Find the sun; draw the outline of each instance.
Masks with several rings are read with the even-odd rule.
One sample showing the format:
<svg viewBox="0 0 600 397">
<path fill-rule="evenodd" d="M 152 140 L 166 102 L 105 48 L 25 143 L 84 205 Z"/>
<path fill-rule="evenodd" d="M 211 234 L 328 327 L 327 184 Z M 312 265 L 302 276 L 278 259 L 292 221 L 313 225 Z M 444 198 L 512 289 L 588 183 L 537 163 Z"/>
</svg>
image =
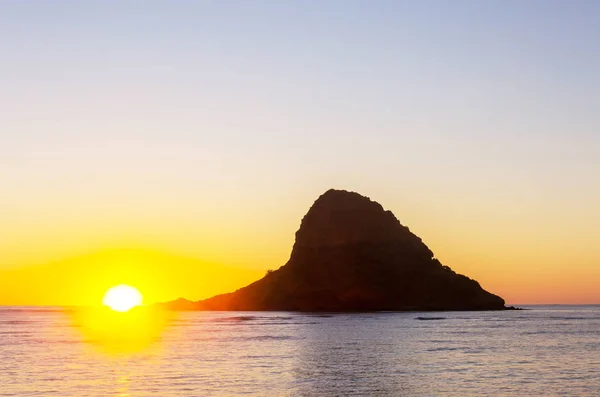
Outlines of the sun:
<svg viewBox="0 0 600 397">
<path fill-rule="evenodd" d="M 108 289 L 104 296 L 102 303 L 115 311 L 122 312 L 126 312 L 136 306 L 140 306 L 142 303 L 142 295 L 135 287 L 123 284 Z"/>
</svg>

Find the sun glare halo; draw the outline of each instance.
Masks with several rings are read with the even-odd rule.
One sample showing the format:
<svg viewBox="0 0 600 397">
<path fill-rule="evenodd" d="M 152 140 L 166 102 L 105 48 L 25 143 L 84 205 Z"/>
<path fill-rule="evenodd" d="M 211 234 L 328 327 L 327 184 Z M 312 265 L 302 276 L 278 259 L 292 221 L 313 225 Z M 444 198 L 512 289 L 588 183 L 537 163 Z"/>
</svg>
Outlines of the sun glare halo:
<svg viewBox="0 0 600 397">
<path fill-rule="evenodd" d="M 142 295 L 135 287 L 123 284 L 108 289 L 104 296 L 102 303 L 115 311 L 122 312 L 126 312 L 136 306 L 140 306 L 142 303 Z"/>
</svg>

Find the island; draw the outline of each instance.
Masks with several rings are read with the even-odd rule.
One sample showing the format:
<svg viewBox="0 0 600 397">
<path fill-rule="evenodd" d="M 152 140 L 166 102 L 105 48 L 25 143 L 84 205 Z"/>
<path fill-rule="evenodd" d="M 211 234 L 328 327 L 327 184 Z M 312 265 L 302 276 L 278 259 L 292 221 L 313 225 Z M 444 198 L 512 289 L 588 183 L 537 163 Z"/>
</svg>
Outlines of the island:
<svg viewBox="0 0 600 397">
<path fill-rule="evenodd" d="M 176 310 L 258 311 L 343 312 L 382 311 L 436 311 L 501 310 L 508 309 L 503 299 L 483 289 L 478 282 L 456 272 L 436 259 L 430 249 L 389 211 L 376 202 L 355 192 L 331 189 L 320 196 L 305 215 L 295 236 L 295 242 L 288 262 L 276 270 L 268 271 L 263 278 L 234 292 L 195 302 L 184 299 L 163 303 L 166 308 Z"/>
</svg>

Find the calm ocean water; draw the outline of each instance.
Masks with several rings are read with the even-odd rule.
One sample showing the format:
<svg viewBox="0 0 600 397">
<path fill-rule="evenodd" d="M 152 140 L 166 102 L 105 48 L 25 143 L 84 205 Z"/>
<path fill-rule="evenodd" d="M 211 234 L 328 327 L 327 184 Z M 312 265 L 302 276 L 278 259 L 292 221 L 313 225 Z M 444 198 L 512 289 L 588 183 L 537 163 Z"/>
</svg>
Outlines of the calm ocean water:
<svg viewBox="0 0 600 397">
<path fill-rule="evenodd" d="M 534 306 L 525 311 L 426 313 L 395 313 L 312 315 L 285 313 L 196 312 L 178 314 L 163 331 L 159 340 L 137 352 L 111 351 L 100 343 L 87 340 L 74 325 L 69 314 L 59 310 L 0 307 L 0 396 L 231 396 L 242 395 L 265 396 L 349 396 L 512 395 L 516 396 L 559 395 L 600 396 L 600 306 Z"/>
</svg>

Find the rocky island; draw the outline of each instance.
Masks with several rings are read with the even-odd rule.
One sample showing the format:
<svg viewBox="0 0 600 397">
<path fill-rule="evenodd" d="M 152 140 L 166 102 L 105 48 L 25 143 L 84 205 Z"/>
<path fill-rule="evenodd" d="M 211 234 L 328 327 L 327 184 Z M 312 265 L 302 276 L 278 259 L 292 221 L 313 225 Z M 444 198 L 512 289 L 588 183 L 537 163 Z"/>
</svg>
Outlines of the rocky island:
<svg viewBox="0 0 600 397">
<path fill-rule="evenodd" d="M 503 299 L 484 290 L 478 282 L 455 272 L 437 260 L 430 249 L 389 211 L 376 202 L 355 192 L 331 189 L 319 197 L 302 220 L 289 260 L 283 267 L 269 272 L 261 279 L 234 292 L 195 302 L 182 299 L 164 304 L 174 310 L 292 311 L 320 311 L 341 312 L 364 311 L 432 311 L 465 310 L 501 310 L 505 308 Z"/>
</svg>

